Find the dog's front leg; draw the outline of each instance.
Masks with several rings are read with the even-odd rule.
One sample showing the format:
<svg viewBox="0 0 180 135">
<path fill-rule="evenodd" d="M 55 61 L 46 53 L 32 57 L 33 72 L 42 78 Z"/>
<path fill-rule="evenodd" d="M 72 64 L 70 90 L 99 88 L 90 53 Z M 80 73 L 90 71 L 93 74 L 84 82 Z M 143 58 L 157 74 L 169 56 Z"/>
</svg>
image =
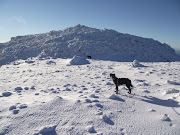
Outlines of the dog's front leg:
<svg viewBox="0 0 180 135">
<path fill-rule="evenodd" d="M 131 94 L 131 90 L 130 86 L 126 85 L 129 90 L 128 93 Z"/>
<path fill-rule="evenodd" d="M 115 91 L 117 95 L 118 93 L 118 86 L 116 84 L 116 91 Z"/>
<path fill-rule="evenodd" d="M 131 94 L 131 90 L 130 87 L 128 93 Z"/>
</svg>

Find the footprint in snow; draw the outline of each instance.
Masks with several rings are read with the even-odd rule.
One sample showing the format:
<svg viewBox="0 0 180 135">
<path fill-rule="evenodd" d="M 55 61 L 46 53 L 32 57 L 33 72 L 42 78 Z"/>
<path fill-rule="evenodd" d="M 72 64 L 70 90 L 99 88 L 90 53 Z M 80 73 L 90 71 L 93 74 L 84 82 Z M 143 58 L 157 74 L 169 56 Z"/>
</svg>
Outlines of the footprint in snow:
<svg viewBox="0 0 180 135">
<path fill-rule="evenodd" d="M 31 88 L 31 90 L 35 90 L 35 86 L 31 86 L 30 90 Z"/>
<path fill-rule="evenodd" d="M 92 102 L 99 102 L 99 100 L 92 100 Z"/>
<path fill-rule="evenodd" d="M 95 98 L 100 98 L 94 94 L 92 94 L 88 97 Z"/>
<path fill-rule="evenodd" d="M 98 103 L 97 103 L 94 105 L 100 108 L 103 108 L 103 105 L 102 105 Z"/>
<path fill-rule="evenodd" d="M 99 93 L 100 91 L 100 89 L 97 89 L 96 91 L 95 89 L 95 93 Z"/>
<path fill-rule="evenodd" d="M 170 118 L 168 114 L 164 114 L 162 118 L 162 122 L 163 121 L 171 122 L 172 120 Z"/>
<path fill-rule="evenodd" d="M 16 87 L 14 90 L 19 93 L 23 90 L 22 87 Z"/>
<path fill-rule="evenodd" d="M 167 83 L 173 85 L 180 85 L 180 83 L 173 81 L 169 81 L 168 79 Z"/>
<path fill-rule="evenodd" d="M 145 90 L 142 92 L 146 93 L 150 93 L 150 91 L 149 90 Z"/>
<path fill-rule="evenodd" d="M 136 82 L 145 82 L 145 80 L 135 79 Z"/>
<path fill-rule="evenodd" d="M 84 90 L 89 90 L 86 88 L 86 87 L 82 89 Z"/>
<path fill-rule="evenodd" d="M 164 114 L 161 119 L 162 121 L 169 122 L 169 124 L 171 127 L 174 126 L 171 119 L 168 114 Z"/>
<path fill-rule="evenodd" d="M 96 115 L 103 115 L 103 112 L 99 110 L 98 111 Z"/>
<path fill-rule="evenodd" d="M 75 103 L 81 103 L 81 100 L 76 100 Z"/>
<path fill-rule="evenodd" d="M 75 87 L 79 87 L 75 84 L 71 86 Z"/>
<path fill-rule="evenodd" d="M 29 107 L 25 104 L 22 104 L 18 107 L 21 109 L 22 109 Z"/>
<path fill-rule="evenodd" d="M 102 118 L 104 122 L 110 125 L 114 125 L 114 122 L 108 117 L 106 117 L 108 116 L 104 114 Z"/>
<path fill-rule="evenodd" d="M 107 82 L 106 85 L 115 85 L 113 83 L 109 82 Z"/>
<path fill-rule="evenodd" d="M 29 87 L 24 87 L 24 90 L 29 90 Z"/>
<path fill-rule="evenodd" d="M 68 88 L 67 87 L 65 91 L 70 91 L 72 90 Z"/>
<path fill-rule="evenodd" d="M 157 111 L 153 109 L 149 109 L 150 112 L 155 112 Z"/>
<path fill-rule="evenodd" d="M 97 133 L 94 128 L 95 127 L 91 126 L 89 127 L 88 128 L 88 132 L 91 133 Z"/>
<path fill-rule="evenodd" d="M 10 111 L 16 109 L 16 106 L 14 105 L 10 106 L 9 109 Z"/>
<path fill-rule="evenodd" d="M 126 130 L 124 128 L 120 128 L 120 133 L 121 131 L 120 135 L 125 135 Z"/>
<path fill-rule="evenodd" d="M 85 99 L 85 103 L 91 103 L 93 102 L 89 99 Z"/>
<path fill-rule="evenodd" d="M 22 87 L 16 87 L 15 89 L 16 91 L 19 90 L 23 90 Z"/>
<path fill-rule="evenodd" d="M 70 84 L 66 84 L 62 87 L 66 87 L 71 86 Z"/>
<path fill-rule="evenodd" d="M 84 92 L 80 90 L 79 92 L 78 90 L 78 93 L 82 93 Z"/>
<path fill-rule="evenodd" d="M 10 92 L 3 92 L 2 95 L 4 97 L 8 97 L 12 95 L 12 93 Z"/>
<path fill-rule="evenodd" d="M 18 114 L 19 112 L 19 110 L 18 109 L 14 109 L 13 112 L 13 114 Z"/>
</svg>

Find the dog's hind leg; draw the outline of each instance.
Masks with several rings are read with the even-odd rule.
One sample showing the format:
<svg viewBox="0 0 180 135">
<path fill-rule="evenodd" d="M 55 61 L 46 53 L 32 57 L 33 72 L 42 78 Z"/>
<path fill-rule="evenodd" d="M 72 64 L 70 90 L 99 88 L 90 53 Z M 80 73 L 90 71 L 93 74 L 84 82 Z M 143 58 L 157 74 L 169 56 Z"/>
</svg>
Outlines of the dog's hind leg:
<svg viewBox="0 0 180 135">
<path fill-rule="evenodd" d="M 133 87 L 132 83 L 130 83 L 130 86 Z"/>
<path fill-rule="evenodd" d="M 127 85 L 125 86 L 129 89 L 128 93 L 131 94 L 131 89 L 129 85 Z"/>
</svg>

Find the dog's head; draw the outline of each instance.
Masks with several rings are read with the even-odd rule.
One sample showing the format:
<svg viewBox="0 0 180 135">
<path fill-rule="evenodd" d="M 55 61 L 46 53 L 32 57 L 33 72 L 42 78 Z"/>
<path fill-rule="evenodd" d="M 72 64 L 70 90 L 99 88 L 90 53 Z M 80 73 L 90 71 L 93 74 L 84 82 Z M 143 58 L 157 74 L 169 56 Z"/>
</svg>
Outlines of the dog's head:
<svg viewBox="0 0 180 135">
<path fill-rule="evenodd" d="M 110 77 L 113 78 L 115 77 L 115 74 L 110 74 Z"/>
</svg>

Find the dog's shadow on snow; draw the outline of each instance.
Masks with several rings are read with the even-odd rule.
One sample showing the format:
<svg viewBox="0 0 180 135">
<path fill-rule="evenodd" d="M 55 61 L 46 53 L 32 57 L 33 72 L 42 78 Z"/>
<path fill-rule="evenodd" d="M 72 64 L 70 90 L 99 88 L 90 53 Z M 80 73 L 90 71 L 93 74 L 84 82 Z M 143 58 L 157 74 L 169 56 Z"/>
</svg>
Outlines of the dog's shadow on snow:
<svg viewBox="0 0 180 135">
<path fill-rule="evenodd" d="M 109 99 L 116 100 L 117 101 L 124 102 L 126 101 L 118 96 L 119 95 L 114 94 L 110 96 Z"/>
<path fill-rule="evenodd" d="M 131 98 L 137 99 L 141 101 L 147 102 L 148 103 L 157 105 L 161 106 L 170 107 L 180 107 L 179 102 L 175 101 L 176 100 L 170 99 L 164 100 L 156 97 L 150 96 L 142 96 L 136 95 Z"/>
</svg>

